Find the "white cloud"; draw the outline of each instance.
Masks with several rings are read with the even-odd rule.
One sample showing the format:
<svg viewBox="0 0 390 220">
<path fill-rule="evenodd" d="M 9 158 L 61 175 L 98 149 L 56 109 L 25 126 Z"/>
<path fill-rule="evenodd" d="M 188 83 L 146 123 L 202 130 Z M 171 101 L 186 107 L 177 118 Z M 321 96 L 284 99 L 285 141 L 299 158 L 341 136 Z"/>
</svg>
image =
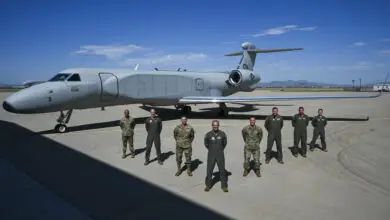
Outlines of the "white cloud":
<svg viewBox="0 0 390 220">
<path fill-rule="evenodd" d="M 81 46 L 79 50 L 74 52 L 76 53 L 83 54 L 88 54 L 105 56 L 107 59 L 112 60 L 119 60 L 125 55 L 127 55 L 134 52 L 142 50 L 145 50 L 146 48 L 131 44 L 127 45 L 89 45 Z"/>
<path fill-rule="evenodd" d="M 279 35 L 284 34 L 291 31 L 311 31 L 316 29 L 317 28 L 316 26 L 306 27 L 300 27 L 297 25 L 285 25 L 287 26 L 271 28 L 266 30 L 261 33 L 251 35 L 249 36 L 256 37 L 272 35 Z"/>
<path fill-rule="evenodd" d="M 162 65 L 166 66 L 171 65 L 185 65 L 190 63 L 194 63 L 206 60 L 208 56 L 202 53 L 186 53 L 182 54 L 172 54 L 161 56 L 156 57 L 134 58 L 130 58 L 123 60 L 125 61 L 120 62 L 121 65 L 127 66 L 131 66 L 137 64 L 149 66 L 152 65 Z"/>
<path fill-rule="evenodd" d="M 390 54 L 390 50 L 384 50 L 380 51 L 380 53 L 385 54 Z"/>
<path fill-rule="evenodd" d="M 363 46 L 367 44 L 364 42 L 356 42 L 352 45 L 355 46 Z"/>
</svg>

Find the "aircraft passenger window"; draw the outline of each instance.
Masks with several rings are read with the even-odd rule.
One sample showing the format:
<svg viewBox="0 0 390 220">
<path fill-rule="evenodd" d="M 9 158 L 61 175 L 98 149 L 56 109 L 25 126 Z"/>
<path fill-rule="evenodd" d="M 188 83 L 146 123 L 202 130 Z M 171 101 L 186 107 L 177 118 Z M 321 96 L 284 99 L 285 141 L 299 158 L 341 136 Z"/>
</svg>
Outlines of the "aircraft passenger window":
<svg viewBox="0 0 390 220">
<path fill-rule="evenodd" d="M 81 81 L 79 74 L 74 74 L 66 81 Z"/>
<path fill-rule="evenodd" d="M 58 81 L 64 81 L 70 74 L 61 73 L 56 75 L 48 81 L 51 81 L 49 82 Z"/>
</svg>

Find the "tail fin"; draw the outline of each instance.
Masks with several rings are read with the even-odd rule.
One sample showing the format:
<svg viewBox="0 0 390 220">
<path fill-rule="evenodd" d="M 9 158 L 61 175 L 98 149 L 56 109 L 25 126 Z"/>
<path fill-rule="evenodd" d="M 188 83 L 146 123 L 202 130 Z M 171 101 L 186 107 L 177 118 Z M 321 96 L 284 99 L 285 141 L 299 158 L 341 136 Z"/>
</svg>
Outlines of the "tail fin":
<svg viewBox="0 0 390 220">
<path fill-rule="evenodd" d="M 246 42 L 241 45 L 243 51 L 227 54 L 224 56 L 237 56 L 242 55 L 241 61 L 240 61 L 238 66 L 237 69 L 244 69 L 253 70 L 255 63 L 257 53 L 264 53 L 281 52 L 298 50 L 302 50 L 304 48 L 294 48 L 274 49 L 256 49 L 255 45 L 248 42 Z"/>
</svg>

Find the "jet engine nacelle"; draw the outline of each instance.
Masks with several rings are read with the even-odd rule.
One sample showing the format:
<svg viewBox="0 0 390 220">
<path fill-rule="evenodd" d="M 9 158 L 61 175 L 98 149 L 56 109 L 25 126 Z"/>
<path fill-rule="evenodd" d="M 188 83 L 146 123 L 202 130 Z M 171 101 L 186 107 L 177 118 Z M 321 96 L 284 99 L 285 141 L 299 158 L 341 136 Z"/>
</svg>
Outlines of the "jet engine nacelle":
<svg viewBox="0 0 390 220">
<path fill-rule="evenodd" d="M 245 70 L 239 69 L 241 70 L 236 69 L 238 70 L 234 70 L 230 71 L 230 72 L 227 83 L 232 86 L 238 87 L 239 86 L 248 86 L 258 82 L 259 80 L 252 71 Z"/>
</svg>

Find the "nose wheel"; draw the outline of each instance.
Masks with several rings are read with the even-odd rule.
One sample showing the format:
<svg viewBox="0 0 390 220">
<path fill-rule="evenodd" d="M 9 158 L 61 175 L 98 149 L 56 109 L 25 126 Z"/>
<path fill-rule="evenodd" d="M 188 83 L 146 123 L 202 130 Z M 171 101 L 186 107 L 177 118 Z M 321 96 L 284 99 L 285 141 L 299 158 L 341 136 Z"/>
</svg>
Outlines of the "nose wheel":
<svg viewBox="0 0 390 220">
<path fill-rule="evenodd" d="M 58 124 L 55 126 L 54 131 L 57 133 L 63 133 L 67 132 L 68 129 L 66 125 L 69 121 L 73 110 L 69 110 L 65 115 L 62 110 L 60 113 L 60 115 L 58 119 L 57 120 Z"/>
<path fill-rule="evenodd" d="M 54 129 L 56 133 L 65 133 L 67 130 L 67 126 L 63 124 L 57 124 Z"/>
</svg>

